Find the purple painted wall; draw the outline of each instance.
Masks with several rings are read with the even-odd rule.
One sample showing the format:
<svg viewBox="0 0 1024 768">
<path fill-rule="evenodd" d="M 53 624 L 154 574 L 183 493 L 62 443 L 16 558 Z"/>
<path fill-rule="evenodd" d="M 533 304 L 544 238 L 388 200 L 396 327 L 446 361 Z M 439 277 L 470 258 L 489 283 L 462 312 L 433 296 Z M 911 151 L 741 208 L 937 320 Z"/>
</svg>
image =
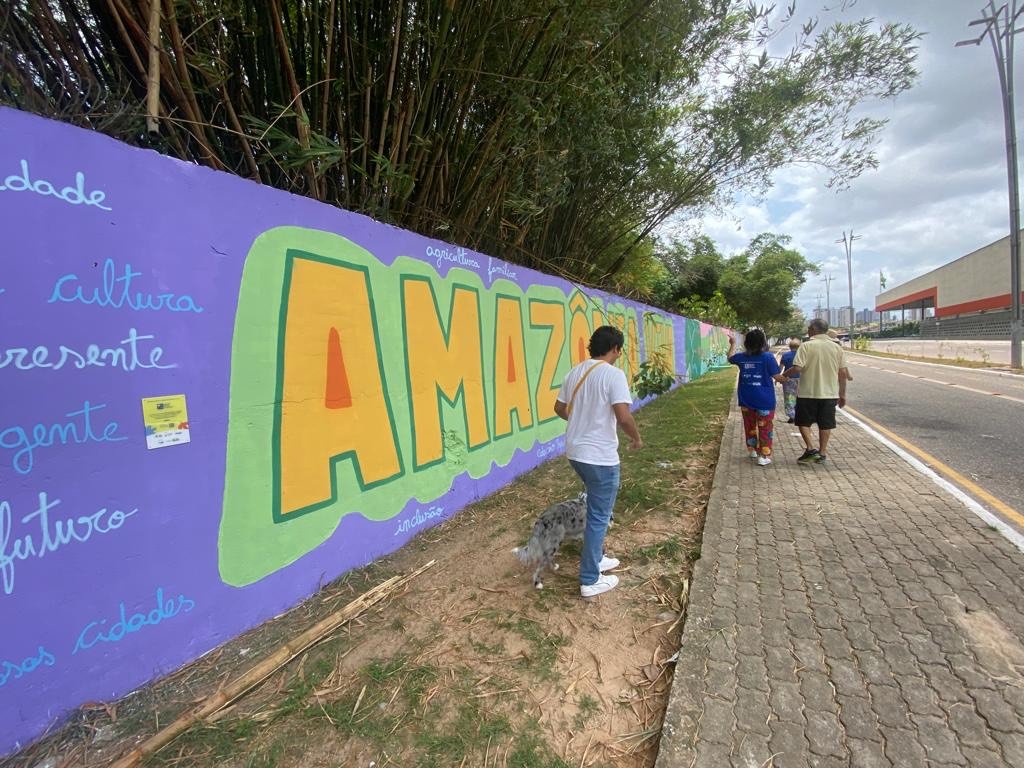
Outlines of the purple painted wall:
<svg viewBox="0 0 1024 768">
<path fill-rule="evenodd" d="M 599 306 L 609 321 L 635 327 L 633 367 L 644 355 L 645 319 L 661 323 L 681 377 L 691 362 L 724 351 L 721 338 L 690 332 L 689 322 L 602 293 L 581 299 L 573 285 L 308 200 L 122 144 L 101 135 L 0 108 L 0 229 L 3 233 L 0 308 L 0 755 L 19 749 L 85 701 L 114 699 L 296 604 L 323 583 L 404 544 L 408 539 L 561 451 L 561 422 L 548 420 L 544 396 L 519 407 L 510 436 L 500 440 L 492 406 L 515 393 L 513 347 L 526 355 L 530 396 L 545 388 L 538 382 L 550 331 L 529 321 L 529 312 L 551 304 L 564 308 L 566 342 L 553 370 L 561 376 L 573 360 L 573 323 Z M 311 264 L 314 257 L 333 270 L 350 263 L 366 274 L 378 315 L 376 343 L 402 474 L 370 487 L 352 483 L 353 462 L 329 463 L 337 493 L 308 514 L 296 515 L 273 494 L 293 492 L 274 447 L 279 421 L 300 418 L 272 394 L 303 366 L 336 366 L 338 355 L 291 363 L 284 338 L 302 304 L 281 280 L 285 263 Z M 427 280 L 438 296 L 472 288 L 480 297 L 490 442 L 481 450 L 446 449 L 445 461 L 413 478 L 415 400 L 400 349 L 407 330 L 397 318 L 410 275 Z M 185 394 L 191 442 L 148 450 L 141 399 Z M 495 331 L 498 297 L 509 294 L 527 315 L 508 342 Z M 348 380 L 365 361 L 348 356 L 343 392 L 356 400 L 325 405 L 338 418 L 359 405 L 360 390 Z M 341 328 L 341 353 L 347 351 L 344 323 L 329 318 L 324 328 Z M 685 348 L 691 339 L 709 339 L 703 351 Z M 322 312 L 346 312 L 348 297 Z M 256 472 L 252 487 L 230 480 Z M 468 429 L 447 413 L 455 434 Z"/>
</svg>

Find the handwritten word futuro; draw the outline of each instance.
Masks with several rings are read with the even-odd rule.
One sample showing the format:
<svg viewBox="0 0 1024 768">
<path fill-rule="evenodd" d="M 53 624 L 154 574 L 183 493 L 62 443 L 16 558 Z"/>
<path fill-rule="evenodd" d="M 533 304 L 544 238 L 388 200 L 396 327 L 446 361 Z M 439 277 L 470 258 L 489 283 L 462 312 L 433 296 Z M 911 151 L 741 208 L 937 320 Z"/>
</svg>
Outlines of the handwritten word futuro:
<svg viewBox="0 0 1024 768">
<path fill-rule="evenodd" d="M 99 643 L 118 643 L 128 635 L 139 632 L 146 626 L 154 627 L 182 613 L 189 613 L 195 606 L 195 602 L 181 594 L 174 598 L 164 599 L 163 588 L 157 588 L 155 598 L 155 607 L 147 611 L 134 612 L 129 616 L 124 602 L 119 604 L 118 618 L 110 623 L 105 619 L 89 622 L 81 631 L 76 642 L 72 655 L 81 650 L 87 650 Z"/>
<path fill-rule="evenodd" d="M 71 205 L 82 205 L 95 207 L 107 211 L 113 210 L 103 204 L 106 198 L 106 193 L 98 189 L 86 193 L 85 178 L 83 172 L 75 172 L 75 186 L 66 186 L 58 190 L 54 184 L 44 179 L 31 180 L 28 160 L 20 159 L 21 173 L 8 175 L 0 186 L 0 191 L 21 192 L 30 192 L 43 196 L 51 196 Z"/>
<path fill-rule="evenodd" d="M 46 492 L 39 492 L 37 508 L 21 518 L 20 524 L 31 531 L 18 531 L 18 535 L 13 539 L 12 504 L 7 500 L 0 500 L 0 576 L 5 594 L 12 594 L 15 587 L 15 569 L 17 561 L 25 561 L 31 558 L 43 558 L 48 554 L 54 554 L 73 542 L 84 544 L 90 541 L 94 535 L 106 535 L 121 528 L 126 520 L 138 512 L 137 508 L 126 511 L 104 507 L 91 514 L 51 520 L 49 512 L 62 503 L 60 499 L 49 500 Z"/>
<path fill-rule="evenodd" d="M 30 427 L 14 425 L 0 431 L 0 449 L 12 451 L 11 465 L 18 474 L 28 475 L 35 465 L 35 452 L 41 448 L 47 448 L 57 445 L 115 442 L 127 440 L 127 436 L 118 435 L 118 421 L 108 421 L 101 427 L 93 422 L 92 415 L 97 411 L 106 408 L 106 404 L 92 404 L 86 399 L 81 409 L 66 413 L 62 421 L 51 423 L 38 423 Z"/>
<path fill-rule="evenodd" d="M 140 291 L 132 292 L 134 278 L 142 277 L 143 273 L 133 271 L 130 263 L 125 263 L 123 273 L 118 275 L 115 261 L 109 258 L 104 261 L 101 285 L 88 288 L 81 285 L 79 275 L 71 273 L 61 276 L 55 283 L 48 303 L 60 302 L 85 304 L 117 309 L 126 308 L 137 311 L 160 311 L 201 313 L 204 309 L 188 294 L 179 295 L 171 292 L 153 294 Z"/>
<path fill-rule="evenodd" d="M 127 337 L 111 347 L 88 343 L 84 350 L 77 350 L 62 344 L 55 349 L 44 345 L 38 345 L 32 348 L 20 347 L 0 348 L 0 369 L 10 366 L 18 370 L 29 370 L 41 368 L 57 371 L 72 364 L 77 370 L 89 367 L 101 367 L 120 368 L 127 372 L 143 369 L 169 369 L 178 367 L 176 363 L 160 364 L 164 349 L 156 345 L 150 346 L 144 343 L 156 338 L 151 334 L 139 334 L 135 328 L 130 328 Z"/>
<path fill-rule="evenodd" d="M 5 686 L 11 678 L 18 679 L 33 672 L 41 666 L 54 666 L 56 659 L 44 646 L 40 645 L 35 653 L 18 662 L 13 662 L 6 660 L 0 660 L 0 687 Z"/>
</svg>

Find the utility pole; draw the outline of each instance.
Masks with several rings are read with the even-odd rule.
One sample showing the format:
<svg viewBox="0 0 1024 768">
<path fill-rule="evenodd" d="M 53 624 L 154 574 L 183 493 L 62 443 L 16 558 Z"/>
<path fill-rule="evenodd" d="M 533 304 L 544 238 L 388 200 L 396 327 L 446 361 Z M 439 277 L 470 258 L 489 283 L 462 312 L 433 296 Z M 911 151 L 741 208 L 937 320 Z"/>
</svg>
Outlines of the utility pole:
<svg viewBox="0 0 1024 768">
<path fill-rule="evenodd" d="M 1011 367 L 1019 369 L 1022 365 L 1021 351 L 1022 333 L 1021 302 L 1020 228 L 1018 171 L 1014 104 L 1013 63 L 1014 39 L 1018 17 L 1024 9 L 1017 10 L 1017 0 L 1008 0 L 997 9 L 994 0 L 989 0 L 987 6 L 981 9 L 981 17 L 970 22 L 968 26 L 984 25 L 982 32 L 977 38 L 956 42 L 956 47 L 967 45 L 979 45 L 986 36 L 990 39 L 996 61 L 1004 119 L 1004 128 L 1006 144 L 1010 223 L 1010 290 L 1011 294 L 1010 349 Z"/>
<path fill-rule="evenodd" d="M 831 318 L 830 293 L 830 286 L 833 279 L 834 279 L 832 275 L 826 274 L 824 278 L 826 289 L 826 303 L 827 321 L 830 326 L 832 325 Z"/>
<path fill-rule="evenodd" d="M 842 238 L 834 242 L 843 244 L 846 257 L 848 276 L 848 287 L 849 305 L 851 314 L 850 319 L 850 327 L 848 330 L 851 334 L 855 321 L 853 298 L 852 273 L 852 249 L 853 241 L 862 238 L 858 235 L 854 235 L 852 228 L 848 236 L 844 229 Z"/>
</svg>

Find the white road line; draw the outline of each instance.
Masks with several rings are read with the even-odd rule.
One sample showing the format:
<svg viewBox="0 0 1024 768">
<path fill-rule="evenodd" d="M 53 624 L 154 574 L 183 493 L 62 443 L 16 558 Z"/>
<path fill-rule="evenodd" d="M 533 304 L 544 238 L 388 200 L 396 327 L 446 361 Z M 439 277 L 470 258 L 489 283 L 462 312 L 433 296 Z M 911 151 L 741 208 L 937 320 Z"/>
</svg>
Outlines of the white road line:
<svg viewBox="0 0 1024 768">
<path fill-rule="evenodd" d="M 1024 380 L 1024 376 L 1007 371 L 982 368 L 972 368 L 940 363 L 933 363 L 921 360 L 917 360 L 902 358 L 887 358 L 904 364 L 927 366 L 949 370 L 954 369 L 961 370 L 993 376 L 1015 378 L 1019 380 Z M 879 357 L 850 350 L 846 350 L 847 356 L 852 357 L 867 358 L 875 360 L 881 359 Z"/>
<path fill-rule="evenodd" d="M 962 502 L 969 510 L 998 531 L 1020 551 L 1024 553 L 1024 537 L 999 517 L 955 485 L 941 476 L 917 458 L 857 418 L 842 410 L 837 410 L 837 414 L 856 424 L 879 442 L 886 446 L 914 468 Z"/>
<path fill-rule="evenodd" d="M 1021 404 L 1024 404 L 1024 398 L 1020 398 L 1002 393 L 979 389 L 952 382 L 935 379 L 915 374 L 858 363 L 854 363 L 857 365 L 870 368 L 878 371 L 891 373 L 902 376 L 958 389 L 984 395 L 998 397 L 1004 400 Z"/>
</svg>

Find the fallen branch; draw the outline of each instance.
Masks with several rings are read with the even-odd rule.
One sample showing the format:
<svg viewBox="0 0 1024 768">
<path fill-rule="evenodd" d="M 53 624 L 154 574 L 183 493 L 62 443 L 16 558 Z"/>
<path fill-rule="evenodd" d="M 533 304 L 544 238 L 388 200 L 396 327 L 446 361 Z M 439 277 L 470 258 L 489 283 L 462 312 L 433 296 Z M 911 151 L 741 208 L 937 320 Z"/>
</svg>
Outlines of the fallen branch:
<svg viewBox="0 0 1024 768">
<path fill-rule="evenodd" d="M 433 560 L 406 576 L 395 576 L 377 585 L 281 647 L 271 655 L 210 696 L 201 704 L 180 717 L 113 764 L 110 768 L 133 768 L 144 758 L 158 751 L 194 725 L 205 720 L 234 701 L 342 625 L 356 617 L 432 566 L 437 562 Z"/>
</svg>

